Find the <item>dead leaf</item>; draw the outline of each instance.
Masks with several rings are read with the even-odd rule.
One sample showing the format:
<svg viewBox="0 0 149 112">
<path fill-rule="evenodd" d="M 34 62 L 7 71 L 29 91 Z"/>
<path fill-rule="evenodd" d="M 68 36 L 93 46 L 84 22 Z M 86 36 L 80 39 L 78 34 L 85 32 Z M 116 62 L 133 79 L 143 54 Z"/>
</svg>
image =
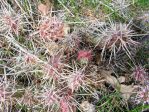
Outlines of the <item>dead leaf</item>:
<svg viewBox="0 0 149 112">
<path fill-rule="evenodd" d="M 109 83 L 114 86 L 117 86 L 119 83 L 117 79 L 113 76 L 111 75 L 112 71 L 108 71 L 102 70 L 101 74 L 104 75 L 105 78 L 107 83 Z"/>
<path fill-rule="evenodd" d="M 38 9 L 41 14 L 46 15 L 48 14 L 48 10 L 49 10 L 48 6 L 41 3 L 41 4 L 38 5 Z"/>
<path fill-rule="evenodd" d="M 138 86 L 130 85 L 125 85 L 121 84 L 120 87 L 120 92 L 121 92 L 124 99 L 127 100 L 128 100 L 133 93 L 134 91 Z"/>
<path fill-rule="evenodd" d="M 122 93 L 122 97 L 126 100 L 128 100 L 133 93 L 134 91 L 138 86 L 134 85 L 129 85 L 119 84 L 126 81 L 126 78 L 122 76 L 117 79 L 116 77 L 112 76 L 111 75 L 112 72 L 110 71 L 101 70 L 103 71 L 101 72 L 103 76 L 104 74 L 106 81 L 106 82 L 111 84 L 112 85 L 118 90 Z"/>
<path fill-rule="evenodd" d="M 115 86 L 120 83 L 118 81 L 114 76 L 106 76 L 106 81 L 112 85 Z"/>
<path fill-rule="evenodd" d="M 131 93 L 134 89 L 135 88 L 131 85 L 127 85 L 121 84 L 120 87 L 120 92 L 123 93 Z"/>
<path fill-rule="evenodd" d="M 112 73 L 112 71 L 106 70 L 101 70 L 101 74 L 105 76 L 113 74 Z"/>
</svg>

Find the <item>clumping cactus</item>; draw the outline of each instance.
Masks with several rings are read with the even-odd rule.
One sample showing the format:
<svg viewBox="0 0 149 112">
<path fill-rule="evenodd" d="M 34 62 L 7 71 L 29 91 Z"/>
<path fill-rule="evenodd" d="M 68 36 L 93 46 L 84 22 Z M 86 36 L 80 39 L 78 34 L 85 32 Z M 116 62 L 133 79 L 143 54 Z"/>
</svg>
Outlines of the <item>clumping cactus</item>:
<svg viewBox="0 0 149 112">
<path fill-rule="evenodd" d="M 67 81 L 68 85 L 68 86 L 72 91 L 73 92 L 79 88 L 79 87 L 83 85 L 83 81 L 84 75 L 82 72 L 83 71 L 77 71 L 75 72 L 69 75 L 71 76 L 68 78 L 68 83 Z"/>
<path fill-rule="evenodd" d="M 141 66 L 136 66 L 133 72 L 133 77 L 134 77 L 136 81 L 144 82 L 147 77 L 147 72 L 146 74 L 145 68 L 144 68 Z"/>
<path fill-rule="evenodd" d="M 40 25 L 39 23 L 39 28 L 38 32 L 41 38 L 46 39 L 46 40 L 53 39 L 53 40 L 63 38 L 65 33 L 64 32 L 64 23 L 58 19 L 58 18 L 54 16 L 55 17 L 53 17 L 46 19 L 41 20 Z"/>
<path fill-rule="evenodd" d="M 8 33 L 12 33 L 18 36 L 21 29 L 21 25 L 23 24 L 22 17 L 23 19 L 23 14 L 16 14 L 14 10 L 13 9 L 9 9 L 5 7 L 3 7 L 3 9 L 0 14 L 1 14 L 0 21 L 1 26 L 0 27 L 0 32 L 3 33 L 7 34 Z"/>
<path fill-rule="evenodd" d="M 116 57 L 117 54 L 121 51 L 125 52 L 128 56 L 129 58 L 133 58 L 131 56 L 131 49 L 136 47 L 135 46 L 139 43 L 135 41 L 132 38 L 134 34 L 134 31 L 130 29 L 130 24 L 123 24 L 113 23 L 111 22 L 106 29 L 101 30 L 100 33 L 101 31 L 100 37 L 101 35 L 101 40 L 98 44 L 100 47 L 101 45 L 102 51 L 102 56 L 103 58 L 106 54 L 106 50 L 109 50 L 111 52 L 110 59 L 110 61 L 112 57 Z"/>
<path fill-rule="evenodd" d="M 130 24 L 111 22 L 100 22 L 97 20 L 86 22 L 83 21 L 83 30 L 76 25 L 77 21 L 70 21 L 66 18 L 71 16 L 67 13 L 71 12 L 60 0 L 57 1 L 69 12 L 64 14 L 62 10 L 53 11 L 52 6 L 47 6 L 51 4 L 49 3 L 44 4 L 34 3 L 34 0 L 0 0 L 0 55 L 0 80 L 0 112 L 11 111 L 17 112 L 18 111 L 29 111 L 37 112 L 35 111 L 52 112 L 75 112 L 79 111 L 92 112 L 99 111 L 94 107 L 102 108 L 102 106 L 107 109 L 116 110 L 111 108 L 110 102 L 104 101 L 102 99 L 104 92 L 108 92 L 108 94 L 113 96 L 113 92 L 118 92 L 116 85 L 110 88 L 107 79 L 104 75 L 112 75 L 111 71 L 105 71 L 111 69 L 105 67 L 107 63 L 101 62 L 100 58 L 110 60 L 114 59 L 121 60 L 121 55 L 125 54 L 126 58 L 132 58 L 131 51 L 135 49 L 138 43 L 134 39 L 135 31 L 131 29 L 131 25 Z M 145 104 L 149 102 L 149 89 L 147 73 L 142 66 L 137 66 L 133 72 L 133 76 L 136 82 L 133 83 L 140 85 L 135 101 Z M 108 4 L 111 8 L 115 7 L 117 9 L 126 9 L 129 4 L 128 0 L 117 0 L 108 2 L 114 4 Z M 107 101 L 115 101 L 111 103 L 113 104 L 116 102 L 116 107 L 118 107 L 117 103 L 121 98 L 117 100 L 117 99 Z M 101 6 L 107 6 L 106 2 L 99 1 Z M 49 2 L 49 0 L 35 0 L 42 2 Z M 116 10 L 116 12 L 122 12 L 124 10 Z M 119 81 L 117 82 L 125 83 L 125 81 Z M 102 103 L 95 104 L 101 100 Z M 132 79 L 131 75 L 127 77 Z M 16 7 L 12 7 L 15 3 Z M 53 2 L 53 5 L 58 2 Z M 72 11 L 71 14 L 76 13 Z M 114 78 L 117 80 L 118 76 Z M 87 25 L 91 23 L 91 26 Z M 103 98 L 109 98 L 108 96 Z"/>
<path fill-rule="evenodd" d="M 143 87 L 140 87 L 138 92 L 137 93 L 135 100 L 138 105 L 140 103 L 145 104 L 149 104 L 149 85 L 148 84 Z"/>
<path fill-rule="evenodd" d="M 60 102 L 60 106 L 61 112 L 70 112 L 69 104 L 67 100 L 65 99 L 67 98 L 61 98 Z"/>
<path fill-rule="evenodd" d="M 41 102 L 46 106 L 50 106 L 58 103 L 58 97 L 55 91 L 53 90 L 48 90 L 44 92 L 41 96 Z"/>
</svg>

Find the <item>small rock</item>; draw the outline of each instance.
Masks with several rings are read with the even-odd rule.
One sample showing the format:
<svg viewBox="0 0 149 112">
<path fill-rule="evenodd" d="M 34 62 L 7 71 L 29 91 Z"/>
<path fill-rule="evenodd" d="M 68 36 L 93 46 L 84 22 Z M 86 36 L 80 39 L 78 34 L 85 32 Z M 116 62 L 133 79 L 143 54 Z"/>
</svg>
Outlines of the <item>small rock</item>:
<svg viewBox="0 0 149 112">
<path fill-rule="evenodd" d="M 83 101 L 81 104 L 81 109 L 82 107 L 83 112 L 95 112 L 95 106 L 87 101 Z"/>
<path fill-rule="evenodd" d="M 118 79 L 120 83 L 121 83 L 125 82 L 126 78 L 124 76 L 120 76 Z"/>
</svg>

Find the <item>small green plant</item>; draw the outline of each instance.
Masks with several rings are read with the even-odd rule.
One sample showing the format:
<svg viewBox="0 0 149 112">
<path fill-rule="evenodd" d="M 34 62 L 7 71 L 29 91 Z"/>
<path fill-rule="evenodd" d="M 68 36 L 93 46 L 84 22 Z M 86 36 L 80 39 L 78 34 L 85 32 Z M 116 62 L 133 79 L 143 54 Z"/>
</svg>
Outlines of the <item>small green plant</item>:
<svg viewBox="0 0 149 112">
<path fill-rule="evenodd" d="M 127 108 L 127 106 L 124 101 L 123 102 L 120 94 L 121 93 L 115 92 L 110 94 L 104 95 L 104 97 L 101 97 L 103 98 L 99 100 L 96 107 L 97 108 L 97 112 L 102 112 L 106 111 L 109 112 L 113 111 L 120 112 L 118 111 L 124 112 L 130 109 Z"/>
</svg>

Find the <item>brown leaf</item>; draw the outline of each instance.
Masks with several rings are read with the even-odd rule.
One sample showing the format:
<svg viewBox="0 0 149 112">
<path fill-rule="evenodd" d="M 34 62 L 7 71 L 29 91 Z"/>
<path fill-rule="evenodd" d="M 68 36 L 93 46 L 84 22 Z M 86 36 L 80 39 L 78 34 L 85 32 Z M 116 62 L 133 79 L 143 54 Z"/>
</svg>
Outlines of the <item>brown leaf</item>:
<svg viewBox="0 0 149 112">
<path fill-rule="evenodd" d="M 121 92 L 124 99 L 127 100 L 128 100 L 133 93 L 134 91 L 138 86 L 129 85 L 125 85 L 121 84 L 120 87 L 120 92 Z"/>
<path fill-rule="evenodd" d="M 44 15 L 48 14 L 48 10 L 49 10 L 48 6 L 41 3 L 41 4 L 38 5 L 38 9 L 40 13 Z"/>
<path fill-rule="evenodd" d="M 118 84 L 118 80 L 113 76 L 106 76 L 106 81 L 112 85 L 115 86 Z"/>
<path fill-rule="evenodd" d="M 107 83 L 109 83 L 114 86 L 117 86 L 119 83 L 117 79 L 113 76 L 111 76 L 112 71 L 108 71 L 102 70 L 101 74 L 104 75 L 105 78 Z"/>
<path fill-rule="evenodd" d="M 127 85 L 121 84 L 120 87 L 120 92 L 123 93 L 131 93 L 134 89 L 135 88 L 131 85 Z"/>
</svg>

